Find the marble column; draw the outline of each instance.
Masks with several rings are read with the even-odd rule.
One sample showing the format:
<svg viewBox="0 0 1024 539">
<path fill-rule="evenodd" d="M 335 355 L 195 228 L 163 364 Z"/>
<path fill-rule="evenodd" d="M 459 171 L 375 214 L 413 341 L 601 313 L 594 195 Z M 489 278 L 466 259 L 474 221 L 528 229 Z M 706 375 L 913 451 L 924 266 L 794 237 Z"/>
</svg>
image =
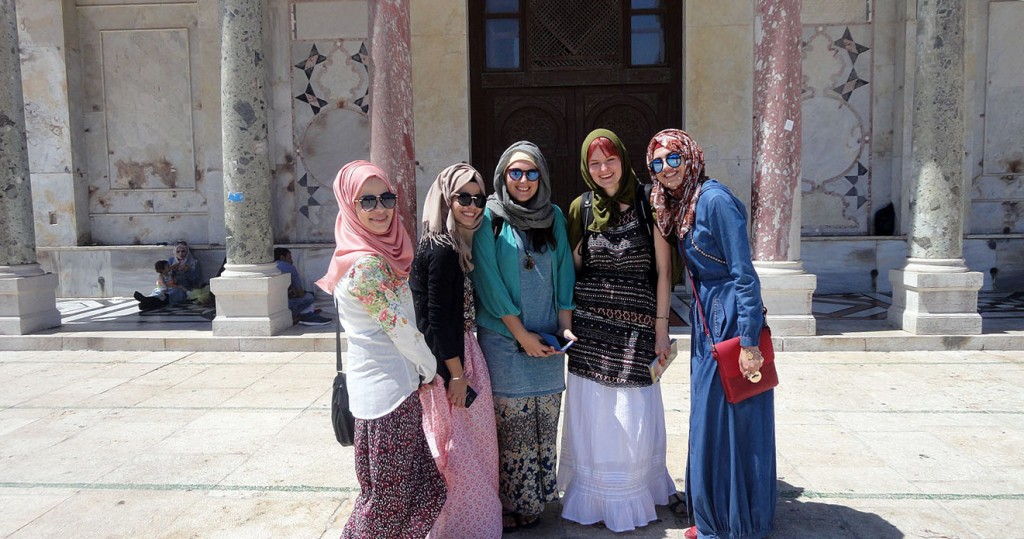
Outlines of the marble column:
<svg viewBox="0 0 1024 539">
<path fill-rule="evenodd" d="M 0 0 L 0 231 L 0 298 L 0 335 L 21 335 L 61 325 L 60 314 L 56 307 L 57 276 L 44 273 L 37 262 L 31 187 L 29 169 L 15 4 L 15 0 Z"/>
<path fill-rule="evenodd" d="M 982 320 L 977 311 L 977 294 L 983 283 L 983 274 L 967 270 L 963 255 L 965 181 L 964 166 L 965 128 L 965 52 L 966 8 L 963 0 L 918 0 L 913 103 L 911 156 L 912 178 L 908 239 L 909 255 L 904 268 L 889 271 L 893 289 L 893 302 L 888 314 L 889 320 L 909 333 L 966 335 L 982 333 Z"/>
<path fill-rule="evenodd" d="M 414 138 L 409 0 L 369 0 L 370 52 L 371 56 L 370 79 L 371 161 L 381 168 L 396 187 L 400 198 L 399 211 L 404 226 L 416 238 L 417 202 Z"/>
<path fill-rule="evenodd" d="M 814 335 L 817 327 L 812 312 L 812 298 L 817 277 L 804 271 L 800 257 L 800 204 L 802 75 L 801 66 L 801 0 L 757 0 L 755 21 L 753 170 L 751 208 L 752 231 L 751 238 L 754 263 L 762 283 L 762 296 L 773 332 L 779 335 Z"/>
<path fill-rule="evenodd" d="M 273 246 L 271 192 L 272 179 L 269 158 L 263 42 L 263 0 L 220 0 L 221 34 L 221 109 L 224 186 L 225 238 L 227 261 L 223 275 L 211 281 L 211 289 L 216 296 L 217 315 L 213 322 L 213 335 L 218 336 L 264 336 L 273 335 L 292 325 L 291 314 L 287 307 L 288 275 L 281 274 L 273 260 Z"/>
</svg>

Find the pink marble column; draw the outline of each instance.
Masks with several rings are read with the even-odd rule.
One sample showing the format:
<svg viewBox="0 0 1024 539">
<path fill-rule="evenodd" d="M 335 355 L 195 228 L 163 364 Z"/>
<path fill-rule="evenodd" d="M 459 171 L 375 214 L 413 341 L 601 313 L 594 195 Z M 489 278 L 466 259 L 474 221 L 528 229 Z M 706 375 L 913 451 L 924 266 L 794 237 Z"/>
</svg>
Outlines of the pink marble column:
<svg viewBox="0 0 1024 539">
<path fill-rule="evenodd" d="M 370 51 L 371 56 L 370 79 L 371 161 L 381 167 L 398 189 L 400 215 L 407 230 L 415 237 L 417 208 L 414 140 L 412 79 L 410 45 L 410 13 L 408 0 L 369 0 Z"/>
<path fill-rule="evenodd" d="M 796 260 L 799 256 L 799 212 L 794 210 L 795 197 L 800 194 L 802 77 L 801 64 L 801 0 L 756 0 L 755 32 L 753 175 L 751 211 L 753 225 L 752 236 L 752 252 L 755 260 L 774 261 Z"/>
<path fill-rule="evenodd" d="M 802 135 L 801 0 L 756 0 L 753 107 L 753 159 L 751 209 L 752 231 L 752 256 L 761 281 L 762 299 L 769 312 L 769 322 L 777 335 L 815 335 L 817 326 L 812 312 L 812 298 L 816 285 L 816 276 L 805 272 L 800 261 L 800 186 Z"/>
</svg>

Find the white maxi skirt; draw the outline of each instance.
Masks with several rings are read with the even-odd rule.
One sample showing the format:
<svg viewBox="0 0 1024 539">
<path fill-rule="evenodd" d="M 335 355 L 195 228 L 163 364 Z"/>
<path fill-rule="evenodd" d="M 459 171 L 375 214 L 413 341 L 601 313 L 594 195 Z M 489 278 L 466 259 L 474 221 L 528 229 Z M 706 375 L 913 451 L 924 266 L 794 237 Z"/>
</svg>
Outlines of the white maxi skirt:
<svg viewBox="0 0 1024 539">
<path fill-rule="evenodd" d="M 615 532 L 629 531 L 657 520 L 655 505 L 667 505 L 669 496 L 677 491 L 666 465 L 666 438 L 665 419 L 660 384 L 643 387 L 609 387 L 569 373 L 567 383 L 562 441 L 557 478 L 560 490 L 564 490 L 562 517 L 587 526 L 602 521 L 606 527 Z"/>
</svg>

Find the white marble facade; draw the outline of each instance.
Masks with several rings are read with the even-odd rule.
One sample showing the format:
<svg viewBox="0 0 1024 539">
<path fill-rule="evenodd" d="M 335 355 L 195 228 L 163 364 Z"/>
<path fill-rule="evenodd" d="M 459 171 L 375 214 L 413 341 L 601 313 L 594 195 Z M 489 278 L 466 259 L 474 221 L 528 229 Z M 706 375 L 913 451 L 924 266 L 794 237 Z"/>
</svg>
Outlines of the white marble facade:
<svg viewBox="0 0 1024 539">
<path fill-rule="evenodd" d="M 61 277 L 61 296 L 120 296 L 149 281 L 156 243 L 187 239 L 215 270 L 223 256 L 223 197 L 219 110 L 219 16 L 217 0 L 17 0 L 39 263 Z M 913 77 L 914 0 L 803 0 L 803 156 L 801 220 L 805 240 L 800 250 L 807 271 L 817 274 L 819 291 L 889 291 L 888 270 L 902 265 L 909 176 L 911 111 L 907 102 Z M 275 241 L 290 246 L 310 283 L 326 268 L 337 210 L 331 184 L 341 163 L 369 156 L 367 0 L 266 0 L 265 38 Z M 1024 1 L 968 0 L 967 145 L 965 162 L 969 203 L 964 257 L 971 269 L 985 273 L 985 289 L 1011 289 L 1024 279 L 1024 163 L 1024 62 L 1018 52 L 1024 48 Z M 684 116 L 674 122 L 693 132 L 705 147 L 709 169 L 749 204 L 751 175 L 754 8 L 752 0 L 688 1 L 678 38 L 684 43 Z M 439 169 L 470 156 L 467 1 L 463 0 L 410 1 L 418 188 L 420 199 Z M 896 237 L 874 238 L 874 213 L 891 202 L 896 206 Z"/>
</svg>

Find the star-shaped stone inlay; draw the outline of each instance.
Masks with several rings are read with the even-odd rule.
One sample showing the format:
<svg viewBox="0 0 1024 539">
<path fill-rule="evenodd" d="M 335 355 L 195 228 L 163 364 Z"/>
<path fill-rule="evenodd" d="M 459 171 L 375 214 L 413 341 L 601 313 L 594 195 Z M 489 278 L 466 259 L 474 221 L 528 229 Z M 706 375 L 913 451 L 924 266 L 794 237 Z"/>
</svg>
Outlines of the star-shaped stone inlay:
<svg viewBox="0 0 1024 539">
<path fill-rule="evenodd" d="M 840 94 L 845 101 L 848 101 L 853 91 L 858 88 L 868 84 L 868 81 L 860 79 L 855 69 L 852 69 L 847 81 L 843 84 L 832 89 L 837 93 Z"/>
<path fill-rule="evenodd" d="M 849 27 L 845 29 L 844 36 L 832 43 L 836 46 L 848 52 L 852 62 L 855 63 L 860 54 L 870 49 L 856 42 L 852 37 Z"/>
<path fill-rule="evenodd" d="M 310 83 L 308 84 L 305 93 L 295 96 L 295 99 L 305 102 L 309 104 L 314 114 L 320 113 L 321 108 L 327 105 L 327 101 L 320 98 L 316 95 Z"/>
<path fill-rule="evenodd" d="M 368 51 L 365 42 L 363 42 L 358 53 L 350 57 L 358 63 L 365 65 L 367 63 L 363 60 L 368 56 Z"/>
<path fill-rule="evenodd" d="M 293 66 L 302 70 L 303 70 L 308 79 L 310 79 L 315 66 L 327 60 L 326 56 L 320 54 L 315 44 L 311 48 L 309 56 L 303 61 Z"/>
<path fill-rule="evenodd" d="M 857 209 L 861 208 L 866 202 L 867 198 L 859 193 L 857 185 L 860 178 L 868 173 L 868 169 L 857 160 L 857 170 L 855 174 L 851 175 L 846 175 L 845 179 L 849 181 L 851 185 L 849 191 L 845 193 L 845 196 L 856 197 L 857 201 Z"/>
</svg>

